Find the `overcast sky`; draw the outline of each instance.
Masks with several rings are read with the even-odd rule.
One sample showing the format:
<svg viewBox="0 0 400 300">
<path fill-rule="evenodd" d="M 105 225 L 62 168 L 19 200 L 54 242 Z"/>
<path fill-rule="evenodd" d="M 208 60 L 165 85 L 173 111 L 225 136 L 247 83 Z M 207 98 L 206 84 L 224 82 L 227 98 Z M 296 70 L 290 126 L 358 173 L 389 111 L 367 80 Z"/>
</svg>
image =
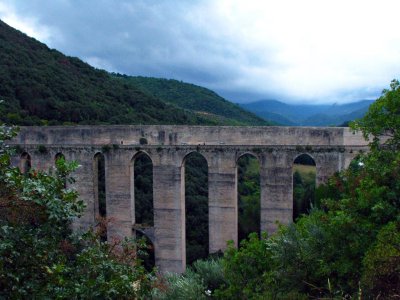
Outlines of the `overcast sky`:
<svg viewBox="0 0 400 300">
<path fill-rule="evenodd" d="M 382 89 L 388 87 L 391 80 L 400 77 L 400 35 L 399 24 L 400 0 L 314 0 L 273 0 L 269 1 L 237 0 L 172 1 L 140 0 L 121 1 L 115 0 L 0 0 L 0 18 L 10 25 L 68 55 L 77 56 L 95 67 L 126 74 L 168 78 L 180 80 L 208 87 L 234 102 L 246 102 L 261 99 L 274 99 L 290 102 L 322 103 L 349 102 L 364 99 L 374 99 L 380 95 Z"/>
</svg>

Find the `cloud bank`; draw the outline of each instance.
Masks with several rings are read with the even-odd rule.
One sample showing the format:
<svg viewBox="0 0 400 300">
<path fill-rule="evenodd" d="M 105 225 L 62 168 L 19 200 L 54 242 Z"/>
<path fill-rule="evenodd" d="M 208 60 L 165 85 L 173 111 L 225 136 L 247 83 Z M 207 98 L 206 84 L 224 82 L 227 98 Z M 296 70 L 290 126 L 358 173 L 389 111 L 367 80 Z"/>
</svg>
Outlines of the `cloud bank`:
<svg viewBox="0 0 400 300">
<path fill-rule="evenodd" d="M 376 98 L 392 79 L 400 77 L 400 33 L 397 22 L 400 2 L 388 0 L 374 1 L 345 0 L 327 1 L 314 0 L 294 1 L 217 0 L 191 1 L 136 0 L 132 1 L 90 0 L 83 1 L 63 0 L 43 1 L 4 0 L 0 6 L 0 18 L 8 24 L 69 55 L 77 56 L 96 67 L 125 74 L 171 78 L 201 85 L 212 89 L 233 101 L 242 102 L 264 98 L 272 98 L 292 102 L 324 103 L 343 102 Z"/>
</svg>

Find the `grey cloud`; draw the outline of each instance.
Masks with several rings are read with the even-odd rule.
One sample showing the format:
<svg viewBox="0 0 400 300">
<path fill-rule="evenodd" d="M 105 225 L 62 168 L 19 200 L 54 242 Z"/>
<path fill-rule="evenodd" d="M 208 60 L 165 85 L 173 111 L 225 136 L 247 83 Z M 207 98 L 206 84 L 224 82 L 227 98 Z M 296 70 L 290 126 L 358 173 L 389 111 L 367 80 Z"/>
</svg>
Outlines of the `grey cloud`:
<svg viewBox="0 0 400 300">
<path fill-rule="evenodd" d="M 236 40 L 227 38 L 223 33 L 202 28 L 202 24 L 207 23 L 208 15 L 201 15 L 201 23 L 191 19 L 190 13 L 198 1 L 166 1 L 146 0 L 124 1 L 91 0 L 81 1 L 65 0 L 53 1 L 33 0 L 27 1 L 19 0 L 8 1 L 20 15 L 35 18 L 39 24 L 53 28 L 60 34 L 52 37 L 46 42 L 50 47 L 58 49 L 68 55 L 77 56 L 92 63 L 97 61 L 100 66 L 107 67 L 109 71 L 114 71 L 131 75 L 137 75 L 172 78 L 205 86 L 213 89 L 233 101 L 245 101 L 263 98 L 283 99 L 286 90 L 280 89 L 266 79 L 262 90 L 258 91 L 237 83 L 247 80 L 244 70 L 261 65 L 265 68 L 270 68 L 272 74 L 277 67 L 273 53 L 262 57 L 257 54 L 256 49 L 246 49 L 246 45 L 240 47 Z M 356 96 L 363 98 L 367 94 L 361 90 Z M 338 95 L 349 95 L 348 91 L 339 91 Z M 297 100 L 294 96 L 290 100 Z"/>
</svg>

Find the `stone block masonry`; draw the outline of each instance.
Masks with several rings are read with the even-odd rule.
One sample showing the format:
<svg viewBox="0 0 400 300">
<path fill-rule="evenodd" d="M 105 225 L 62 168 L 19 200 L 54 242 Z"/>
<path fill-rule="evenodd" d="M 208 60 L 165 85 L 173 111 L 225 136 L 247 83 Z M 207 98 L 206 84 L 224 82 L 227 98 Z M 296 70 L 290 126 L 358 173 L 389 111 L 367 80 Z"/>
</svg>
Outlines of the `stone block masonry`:
<svg viewBox="0 0 400 300">
<path fill-rule="evenodd" d="M 277 228 L 277 222 L 284 224 L 292 222 L 293 209 L 292 172 L 293 163 L 297 156 L 305 153 L 311 156 L 316 163 L 317 177 L 317 184 L 325 182 L 330 176 L 348 166 L 351 161 L 359 152 L 368 151 L 368 146 L 360 134 L 354 134 L 347 128 L 293 127 L 172 126 L 153 125 L 145 126 L 121 126 L 65 126 L 43 127 L 22 127 L 18 136 L 10 144 L 18 145 L 24 154 L 29 154 L 31 164 L 33 168 L 46 170 L 54 165 L 56 155 L 62 153 L 67 160 L 77 160 L 81 166 L 74 174 L 76 180 L 75 187 L 87 205 L 84 215 L 73 224 L 75 230 L 84 230 L 96 224 L 96 215 L 98 215 L 97 174 L 94 158 L 96 154 L 103 153 L 105 160 L 105 181 L 107 216 L 112 219 L 108 232 L 108 239 L 128 237 L 132 236 L 135 223 L 133 176 L 132 167 L 136 155 L 142 151 L 151 158 L 153 165 L 154 228 L 151 229 L 155 252 L 156 265 L 163 272 L 183 272 L 186 266 L 185 221 L 184 160 L 187 155 L 195 151 L 203 155 L 207 161 L 209 173 L 209 249 L 210 253 L 225 249 L 227 240 L 233 240 L 237 245 L 238 235 L 237 169 L 237 161 L 242 155 L 250 153 L 258 159 L 260 164 L 261 210 L 261 230 L 272 234 Z M 21 153 L 13 158 L 13 165 L 22 166 Z"/>
</svg>

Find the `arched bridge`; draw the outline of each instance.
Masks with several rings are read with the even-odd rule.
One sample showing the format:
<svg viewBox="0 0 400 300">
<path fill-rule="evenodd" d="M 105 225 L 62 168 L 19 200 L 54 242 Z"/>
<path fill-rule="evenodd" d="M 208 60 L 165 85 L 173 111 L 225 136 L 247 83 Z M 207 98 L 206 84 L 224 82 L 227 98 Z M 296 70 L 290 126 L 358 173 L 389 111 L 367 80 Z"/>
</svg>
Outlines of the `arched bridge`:
<svg viewBox="0 0 400 300">
<path fill-rule="evenodd" d="M 367 144 L 360 134 L 354 134 L 347 128 L 283 127 L 156 126 L 65 126 L 43 127 L 21 127 L 20 134 L 11 142 L 18 145 L 23 154 L 13 159 L 13 163 L 26 169 L 27 159 L 33 168 L 46 170 L 54 165 L 55 156 L 61 154 L 68 160 L 77 160 L 81 166 L 74 174 L 76 181 L 75 186 L 87 206 L 83 217 L 75 221 L 74 227 L 84 229 L 94 225 L 96 216 L 99 212 L 95 157 L 99 153 L 103 153 L 105 160 L 105 184 L 107 216 L 113 218 L 108 230 L 108 238 L 130 236 L 135 225 L 135 216 L 132 165 L 137 154 L 144 152 L 152 159 L 153 168 L 154 228 L 146 229 L 153 237 L 156 264 L 161 271 L 183 272 L 186 264 L 185 241 L 185 217 L 184 162 L 187 155 L 193 152 L 199 152 L 206 159 L 208 166 L 209 234 L 209 249 L 210 253 L 225 249 L 227 240 L 232 240 L 237 243 L 238 232 L 237 219 L 237 159 L 248 152 L 258 158 L 260 164 L 261 210 L 261 231 L 273 232 L 277 229 L 276 221 L 286 224 L 292 221 L 293 202 L 292 197 L 292 168 L 295 158 L 304 153 L 309 154 L 316 162 L 316 178 L 317 184 L 324 182 L 335 172 L 347 167 L 352 159 L 361 151 L 368 151 Z"/>
</svg>

